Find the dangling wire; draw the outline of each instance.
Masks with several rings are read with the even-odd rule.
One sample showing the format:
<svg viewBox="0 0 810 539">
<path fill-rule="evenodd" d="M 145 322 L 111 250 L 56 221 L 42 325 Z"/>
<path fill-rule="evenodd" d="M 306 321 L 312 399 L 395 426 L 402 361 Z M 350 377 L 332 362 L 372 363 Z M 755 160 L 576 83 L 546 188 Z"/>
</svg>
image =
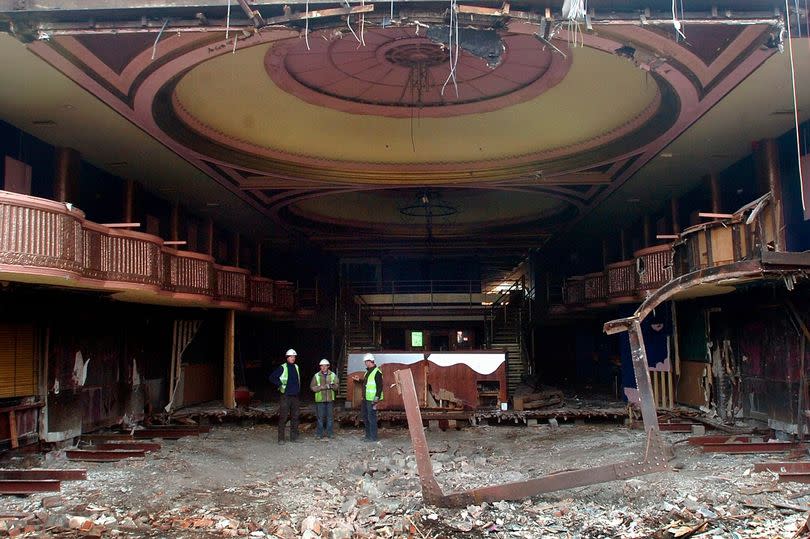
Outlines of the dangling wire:
<svg viewBox="0 0 810 539">
<path fill-rule="evenodd" d="M 686 36 L 682 30 L 682 24 L 677 15 L 677 4 L 678 0 L 672 0 L 672 20 L 673 26 L 676 32 L 676 41 L 678 36 L 685 40 Z M 681 12 L 683 12 L 682 3 L 681 5 Z"/>
<path fill-rule="evenodd" d="M 154 60 L 156 56 L 156 49 L 159 41 L 169 21 L 168 17 L 164 22 L 157 36 L 153 45 L 151 59 Z"/>
<path fill-rule="evenodd" d="M 457 98 L 459 97 L 458 88 L 456 77 L 456 70 L 459 54 L 459 37 L 458 24 L 457 5 L 456 0 L 450 0 L 450 13 L 449 36 L 448 44 L 449 56 L 450 72 L 441 89 L 441 95 L 443 96 L 447 84 L 452 80 Z"/>
<path fill-rule="evenodd" d="M 365 46 L 364 35 L 365 13 L 363 12 L 360 17 L 360 46 Z M 365 6 L 365 0 L 361 0 L 361 6 Z"/>
<path fill-rule="evenodd" d="M 788 0 L 785 0 L 788 49 L 790 64 L 790 68 L 794 114 L 794 121 L 796 133 L 796 145 L 799 175 L 799 181 L 802 204 L 803 211 L 806 211 L 806 206 L 804 190 L 803 174 L 801 164 L 801 151 L 798 112 L 798 105 L 795 76 L 795 70 L 793 54 L 793 48 L 791 24 L 789 9 Z"/>
<path fill-rule="evenodd" d="M 226 16 L 226 41 L 228 40 L 229 36 L 230 23 L 231 7 L 231 0 L 228 0 Z"/>
<path fill-rule="evenodd" d="M 238 42 L 238 34 L 235 34 L 235 37 L 232 50 L 232 54 L 235 54 Z"/>
<path fill-rule="evenodd" d="M 350 20 L 351 16 L 351 12 L 350 12 L 348 13 L 347 14 L 347 24 L 348 28 L 357 41 L 362 44 L 362 42 L 360 38 L 355 32 L 351 25 Z M 348 1 L 345 2 L 348 8 L 348 9 L 352 9 Z"/>
<path fill-rule="evenodd" d="M 305 30 L 305 42 L 308 50 L 311 50 L 308 38 L 309 20 L 309 0 L 307 0 L 306 3 L 306 7 Z"/>
</svg>

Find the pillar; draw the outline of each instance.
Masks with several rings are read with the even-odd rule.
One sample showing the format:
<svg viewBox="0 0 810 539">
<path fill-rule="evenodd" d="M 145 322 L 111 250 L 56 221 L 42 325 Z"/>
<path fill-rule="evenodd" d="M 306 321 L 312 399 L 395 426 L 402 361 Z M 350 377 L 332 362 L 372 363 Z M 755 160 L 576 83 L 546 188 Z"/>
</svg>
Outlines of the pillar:
<svg viewBox="0 0 810 539">
<path fill-rule="evenodd" d="M 214 224 L 213 218 L 209 217 L 206 222 L 206 253 L 210 256 L 214 256 L 215 229 Z"/>
<path fill-rule="evenodd" d="M 179 203 L 175 202 L 172 206 L 171 210 L 170 219 L 170 241 L 177 241 L 181 240 L 180 235 L 180 228 L 181 212 L 180 208 Z"/>
<path fill-rule="evenodd" d="M 235 408 L 235 392 L 234 369 L 235 343 L 235 310 L 229 309 L 225 314 L 224 362 L 223 383 L 223 402 L 225 407 L 231 409 Z"/>
<path fill-rule="evenodd" d="M 653 241 L 652 224 L 651 218 L 649 214 L 645 214 L 642 219 L 642 245 L 644 248 L 652 246 Z"/>
<path fill-rule="evenodd" d="M 715 173 L 710 173 L 705 178 L 709 186 L 711 197 L 711 209 L 712 213 L 722 213 L 722 204 L 720 188 L 718 175 Z"/>
<path fill-rule="evenodd" d="M 757 177 L 760 187 L 763 192 L 771 191 L 773 197 L 772 202 L 774 210 L 774 222 L 776 233 L 776 242 L 775 249 L 780 252 L 785 250 L 784 212 L 782 200 L 781 177 L 778 147 L 775 139 L 766 139 L 758 142 L 755 146 L 755 162 Z"/>
<path fill-rule="evenodd" d="M 620 261 L 629 260 L 629 252 L 628 254 L 629 246 L 629 240 L 628 235 L 626 229 L 620 229 Z"/>
<path fill-rule="evenodd" d="M 232 243 L 231 264 L 236 267 L 240 267 L 241 251 L 241 235 L 237 232 L 233 233 Z"/>
<path fill-rule="evenodd" d="M 135 218 L 135 181 L 131 179 L 126 179 L 125 181 L 123 203 L 122 221 L 128 223 L 134 222 Z"/>
<path fill-rule="evenodd" d="M 680 234 L 681 230 L 680 221 L 680 212 L 679 203 L 678 199 L 673 197 L 670 201 L 671 212 L 672 234 Z"/>
<path fill-rule="evenodd" d="M 79 152 L 71 148 L 59 147 L 55 151 L 54 199 L 60 202 L 68 202 L 76 204 L 79 202 L 79 181 L 81 161 Z"/>
</svg>

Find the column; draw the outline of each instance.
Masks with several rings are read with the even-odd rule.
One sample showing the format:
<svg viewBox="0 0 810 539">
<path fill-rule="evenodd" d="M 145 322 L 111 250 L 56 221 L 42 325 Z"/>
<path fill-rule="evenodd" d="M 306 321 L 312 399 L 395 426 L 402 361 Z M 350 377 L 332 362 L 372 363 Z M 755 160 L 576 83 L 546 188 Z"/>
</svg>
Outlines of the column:
<svg viewBox="0 0 810 539">
<path fill-rule="evenodd" d="M 135 218 L 135 195 L 136 185 L 134 180 L 126 178 L 124 187 L 123 210 L 122 221 L 128 223 L 134 222 Z"/>
<path fill-rule="evenodd" d="M 680 221 L 680 213 L 679 202 L 677 198 L 672 198 L 670 201 L 672 232 L 674 234 L 680 234 L 681 230 Z"/>
<path fill-rule="evenodd" d="M 231 309 L 226 311 L 225 316 L 224 362 L 223 383 L 223 402 L 225 407 L 231 409 L 235 408 L 234 358 L 235 354 L 235 311 Z"/>
<path fill-rule="evenodd" d="M 71 148 L 59 147 L 55 151 L 54 199 L 60 202 L 69 202 L 74 204 L 78 204 L 79 192 L 79 181 L 81 161 L 79 152 Z"/>
<path fill-rule="evenodd" d="M 709 186 L 711 197 L 711 209 L 712 213 L 722 213 L 722 204 L 720 188 L 718 175 L 715 173 L 711 173 L 704 177 Z"/>
<path fill-rule="evenodd" d="M 771 191 L 773 198 L 772 202 L 774 210 L 774 227 L 776 231 L 776 241 L 775 250 L 780 251 L 786 250 L 784 225 L 785 221 L 782 199 L 781 180 L 778 146 L 775 139 L 766 139 L 758 142 L 755 146 L 755 164 L 758 181 L 763 192 Z"/>
</svg>

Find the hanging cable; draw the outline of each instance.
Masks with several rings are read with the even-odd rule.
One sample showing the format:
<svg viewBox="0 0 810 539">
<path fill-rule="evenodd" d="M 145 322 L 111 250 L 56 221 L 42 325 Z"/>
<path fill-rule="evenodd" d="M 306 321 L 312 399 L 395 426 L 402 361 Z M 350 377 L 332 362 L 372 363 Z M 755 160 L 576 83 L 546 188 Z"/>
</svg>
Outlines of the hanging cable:
<svg viewBox="0 0 810 539">
<path fill-rule="evenodd" d="M 308 38 L 309 22 L 309 0 L 307 0 L 306 3 L 306 7 L 305 30 L 305 41 L 307 48 L 307 50 L 311 50 Z"/>
<path fill-rule="evenodd" d="M 366 13 L 362 12 L 360 18 L 360 46 L 365 46 L 364 36 L 365 14 Z M 361 0 L 361 6 L 365 6 L 365 0 Z"/>
<path fill-rule="evenodd" d="M 685 41 L 686 37 L 682 30 L 682 22 L 678 19 L 677 10 L 677 4 L 678 0 L 672 0 L 672 10 L 671 8 L 672 16 L 672 23 L 674 28 L 676 32 L 676 42 L 679 35 Z"/>
<path fill-rule="evenodd" d="M 232 50 L 232 54 L 235 54 L 238 42 L 238 34 L 235 34 L 235 37 Z"/>
<path fill-rule="evenodd" d="M 456 70 L 459 54 L 459 39 L 458 24 L 457 5 L 456 0 L 450 0 L 450 14 L 449 35 L 448 44 L 449 56 L 450 72 L 441 89 L 441 95 L 443 96 L 447 84 L 452 80 L 457 98 L 459 97 L 457 81 L 456 80 Z M 454 44 L 454 37 L 455 39 L 455 47 Z"/>
<path fill-rule="evenodd" d="M 350 20 L 351 16 L 351 12 L 350 10 L 348 14 L 347 12 L 347 17 L 346 19 L 348 28 L 357 41 L 362 44 L 362 42 L 352 27 L 351 24 Z M 349 0 L 344 0 L 344 2 L 347 7 L 347 9 L 351 10 L 351 6 L 348 1 Z"/>
<path fill-rule="evenodd" d="M 798 104 L 796 88 L 795 73 L 795 68 L 793 54 L 793 48 L 791 23 L 788 0 L 785 0 L 788 49 L 790 64 L 791 83 L 794 111 L 794 121 L 796 133 L 796 145 L 799 177 L 800 191 L 803 211 L 807 211 L 804 191 L 803 174 L 801 164 L 801 151 L 798 114 Z"/>
<path fill-rule="evenodd" d="M 154 60 L 156 56 L 156 49 L 159 41 L 169 21 L 168 17 L 164 22 L 157 36 L 153 45 L 151 59 Z"/>
<path fill-rule="evenodd" d="M 226 16 L 226 41 L 228 40 L 229 36 L 230 23 L 231 7 L 231 0 L 228 0 Z"/>
</svg>

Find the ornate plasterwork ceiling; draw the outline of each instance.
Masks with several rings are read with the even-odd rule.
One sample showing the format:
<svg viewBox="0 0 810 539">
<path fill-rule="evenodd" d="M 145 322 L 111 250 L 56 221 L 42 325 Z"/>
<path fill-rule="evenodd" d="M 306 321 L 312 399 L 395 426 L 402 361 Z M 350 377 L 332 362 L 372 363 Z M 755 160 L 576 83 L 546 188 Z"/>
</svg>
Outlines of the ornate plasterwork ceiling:
<svg viewBox="0 0 810 539">
<path fill-rule="evenodd" d="M 413 193 L 428 188 L 469 209 L 445 225 L 445 237 L 470 236 L 467 243 L 484 245 L 496 235 L 501 245 L 532 247 L 603 200 L 704 114 L 775 51 L 764 46 L 772 31 L 768 24 L 700 29 L 685 43 L 653 27 L 613 24 L 582 35 L 580 46 L 571 46 L 572 37 L 561 31 L 552 42 L 559 52 L 533 38 L 539 26 L 518 20 L 497 25 L 504 53 L 497 63 L 463 52 L 456 73 L 460 94 L 441 94 L 442 73 L 449 73 L 443 45 L 415 33 L 418 26 L 405 19 L 398 27 L 381 28 L 381 20 L 367 19 L 365 47 L 344 31 L 345 22 L 323 25 L 308 35 L 310 51 L 299 28 L 275 27 L 235 39 L 217 31 L 168 33 L 155 43 L 155 31 L 117 35 L 67 32 L 29 45 L 32 50 L 188 161 L 265 212 L 279 224 L 337 249 L 367 238 L 384 243 L 386 234 L 421 241 L 427 233 L 424 224 L 400 220 L 395 192 Z"/>
</svg>

